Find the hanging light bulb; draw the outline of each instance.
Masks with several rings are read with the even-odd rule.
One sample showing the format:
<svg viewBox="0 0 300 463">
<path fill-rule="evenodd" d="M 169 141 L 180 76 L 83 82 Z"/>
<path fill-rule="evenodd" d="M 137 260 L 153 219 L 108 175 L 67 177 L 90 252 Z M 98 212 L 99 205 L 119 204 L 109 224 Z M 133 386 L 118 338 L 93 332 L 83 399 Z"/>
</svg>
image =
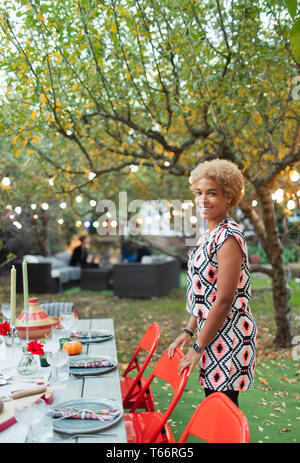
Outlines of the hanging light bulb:
<svg viewBox="0 0 300 463">
<path fill-rule="evenodd" d="M 23 209 L 19 206 L 18 205 L 15 209 L 15 211 L 19 216 L 21 214 L 22 210 Z"/>
<path fill-rule="evenodd" d="M 95 207 L 97 203 L 95 200 L 90 200 L 90 205 L 91 207 Z"/>
<path fill-rule="evenodd" d="M 96 173 L 94 172 L 89 172 L 88 178 L 90 179 L 88 180 L 92 180 L 96 177 Z"/>
<path fill-rule="evenodd" d="M 9 187 L 11 183 L 11 182 L 10 178 L 6 175 L 2 180 L 2 185 L 5 187 Z"/>
<path fill-rule="evenodd" d="M 67 203 L 65 202 L 61 202 L 63 203 L 60 203 L 59 207 L 62 209 L 65 209 L 67 207 Z"/>
<path fill-rule="evenodd" d="M 75 198 L 76 202 L 81 203 L 83 198 L 81 198 L 83 197 L 79 195 Z"/>
<path fill-rule="evenodd" d="M 299 175 L 298 171 L 294 170 L 290 173 L 290 178 L 292 182 L 297 182 L 299 180 L 300 176 L 300 173 Z"/>
<path fill-rule="evenodd" d="M 139 168 L 139 166 L 134 164 L 130 165 L 130 168 L 131 172 L 137 172 Z"/>
<path fill-rule="evenodd" d="M 34 210 L 37 208 L 37 205 L 33 203 L 32 205 L 31 203 L 31 209 Z"/>
<path fill-rule="evenodd" d="M 294 200 L 289 200 L 287 204 L 287 207 L 290 211 L 291 210 L 295 209 L 296 205 L 296 204 Z"/>
<path fill-rule="evenodd" d="M 49 204 L 47 203 L 42 203 L 41 206 L 42 209 L 46 211 L 47 210 L 49 209 Z"/>
</svg>

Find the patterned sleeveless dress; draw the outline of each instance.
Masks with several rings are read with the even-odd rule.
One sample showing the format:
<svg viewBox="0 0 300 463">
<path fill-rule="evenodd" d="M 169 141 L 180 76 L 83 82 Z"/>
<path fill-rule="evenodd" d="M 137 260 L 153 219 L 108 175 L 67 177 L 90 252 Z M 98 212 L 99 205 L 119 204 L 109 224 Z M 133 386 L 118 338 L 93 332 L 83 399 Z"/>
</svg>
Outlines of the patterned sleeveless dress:
<svg viewBox="0 0 300 463">
<path fill-rule="evenodd" d="M 252 388 L 254 381 L 257 335 L 257 328 L 248 303 L 251 296 L 250 275 L 247 246 L 241 228 L 232 218 L 227 217 L 211 232 L 202 238 L 198 246 L 189 252 L 189 257 L 187 275 L 187 311 L 197 319 L 198 332 L 202 330 L 211 307 L 216 298 L 217 292 L 217 278 L 218 274 L 217 255 L 218 251 L 229 235 L 235 237 L 241 247 L 243 255 L 243 262 L 238 284 L 230 313 L 212 341 L 205 349 L 199 363 L 200 371 L 199 382 L 206 388 L 216 391 L 234 390 L 241 391 Z"/>
</svg>

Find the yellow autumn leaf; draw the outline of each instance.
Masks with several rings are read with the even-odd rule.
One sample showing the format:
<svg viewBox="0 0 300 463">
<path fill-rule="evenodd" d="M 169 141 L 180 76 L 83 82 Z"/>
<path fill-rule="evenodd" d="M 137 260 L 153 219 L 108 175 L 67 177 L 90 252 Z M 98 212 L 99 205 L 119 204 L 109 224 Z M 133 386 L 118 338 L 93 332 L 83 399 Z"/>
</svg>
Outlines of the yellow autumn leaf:
<svg viewBox="0 0 300 463">
<path fill-rule="evenodd" d="M 75 85 L 74 83 L 71 89 L 73 91 L 77 89 L 78 88 L 78 84 L 75 83 Z"/>
<path fill-rule="evenodd" d="M 34 120 L 36 117 L 37 111 L 33 111 L 31 115 L 32 119 Z"/>
<path fill-rule="evenodd" d="M 46 95 L 43 93 L 41 93 L 40 98 L 42 102 L 43 105 L 46 104 Z"/>
<path fill-rule="evenodd" d="M 117 28 L 115 23 L 114 22 L 111 26 L 111 30 L 113 34 L 116 34 Z"/>
</svg>

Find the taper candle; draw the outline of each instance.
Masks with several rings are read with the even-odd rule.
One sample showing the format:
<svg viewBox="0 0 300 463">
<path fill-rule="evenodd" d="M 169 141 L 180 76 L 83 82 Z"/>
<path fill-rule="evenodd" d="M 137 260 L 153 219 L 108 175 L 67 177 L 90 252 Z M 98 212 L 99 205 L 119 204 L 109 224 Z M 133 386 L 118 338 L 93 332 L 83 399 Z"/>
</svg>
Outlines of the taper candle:
<svg viewBox="0 0 300 463">
<path fill-rule="evenodd" d="M 25 258 L 22 263 L 23 282 L 23 286 L 24 302 L 24 311 L 27 312 L 28 312 L 28 280 L 27 263 Z"/>
<path fill-rule="evenodd" d="M 11 325 L 14 326 L 15 326 L 16 322 L 16 270 L 14 265 L 13 264 L 11 271 L 11 298 L 10 302 L 11 310 Z"/>
</svg>

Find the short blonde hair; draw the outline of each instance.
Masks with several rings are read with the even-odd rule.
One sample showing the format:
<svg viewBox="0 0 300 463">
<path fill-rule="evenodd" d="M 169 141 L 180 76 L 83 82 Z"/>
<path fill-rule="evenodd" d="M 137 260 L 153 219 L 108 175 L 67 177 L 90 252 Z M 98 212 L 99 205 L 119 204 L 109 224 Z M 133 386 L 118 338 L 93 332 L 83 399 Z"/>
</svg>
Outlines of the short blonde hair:
<svg viewBox="0 0 300 463">
<path fill-rule="evenodd" d="M 201 163 L 191 172 L 189 180 L 193 193 L 196 193 L 197 184 L 201 178 L 213 178 L 221 187 L 225 197 L 230 201 L 229 208 L 232 209 L 239 203 L 243 196 L 244 192 L 244 179 L 242 174 L 238 167 L 233 162 L 223 159 L 217 159 L 219 158 Z"/>
</svg>

